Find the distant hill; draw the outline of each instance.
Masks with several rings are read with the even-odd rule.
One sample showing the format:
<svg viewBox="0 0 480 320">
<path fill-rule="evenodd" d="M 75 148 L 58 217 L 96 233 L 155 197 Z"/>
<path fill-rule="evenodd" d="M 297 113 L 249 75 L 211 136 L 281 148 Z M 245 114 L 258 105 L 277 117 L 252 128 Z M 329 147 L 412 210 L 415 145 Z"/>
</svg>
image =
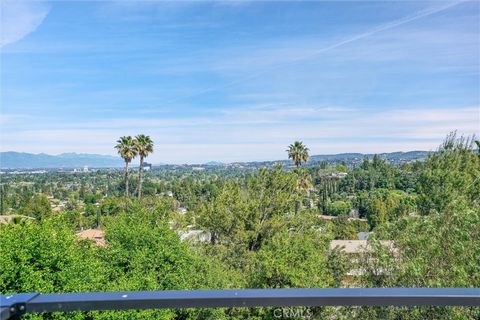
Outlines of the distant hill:
<svg viewBox="0 0 480 320">
<path fill-rule="evenodd" d="M 372 159 L 375 154 L 351 153 L 339 153 L 341 154 L 319 155 L 311 155 L 308 162 L 305 164 L 308 166 L 313 166 L 321 164 L 322 162 L 326 162 L 335 164 L 344 163 L 348 166 L 354 166 L 359 164 L 366 158 Z M 406 152 L 378 153 L 378 155 L 383 159 L 392 164 L 397 165 L 418 160 L 424 160 L 430 152 L 426 151 L 410 151 Z M 290 160 L 280 160 L 276 161 L 248 162 L 240 162 L 235 164 L 246 167 L 254 167 L 271 166 L 276 163 L 281 163 L 287 166 L 293 166 L 293 162 Z"/>
<path fill-rule="evenodd" d="M 390 162 L 396 163 L 397 162 L 407 162 L 417 160 L 421 160 L 426 158 L 430 152 L 426 151 L 410 151 L 406 152 L 402 152 L 380 153 L 378 154 L 381 158 Z M 325 155 L 314 155 L 310 157 L 310 162 L 315 163 L 325 161 L 343 161 L 347 162 L 357 160 L 362 160 L 366 158 L 372 159 L 375 154 L 349 153 L 341 153 L 343 154 Z"/>
<path fill-rule="evenodd" d="M 220 166 L 224 166 L 224 163 L 215 161 L 211 161 L 206 163 L 205 163 L 202 165 L 207 166 L 217 167 Z"/>
<path fill-rule="evenodd" d="M 50 168 L 73 168 L 86 166 L 94 168 L 111 167 L 119 167 L 123 166 L 123 160 L 118 157 L 105 155 L 91 154 L 65 153 L 58 155 L 50 155 L 42 153 L 38 154 L 14 152 L 0 152 L 0 168 L 7 169 L 27 169 Z"/>
<path fill-rule="evenodd" d="M 104 155 L 92 154 L 64 153 L 59 155 L 37 154 L 14 152 L 0 152 L 0 168 L 5 169 L 34 169 L 69 168 L 80 168 L 86 166 L 93 168 L 102 168 L 123 167 L 124 163 L 120 157 Z M 312 155 L 306 166 L 317 165 L 322 162 L 337 163 L 345 163 L 348 165 L 355 165 L 361 163 L 364 158 L 372 158 L 375 154 L 349 153 L 340 153 L 342 154 L 322 155 Z M 430 152 L 424 151 L 410 151 L 407 152 L 380 153 L 379 156 L 392 164 L 399 164 L 412 161 L 425 159 Z M 254 167 L 270 166 L 276 163 L 282 163 L 287 166 L 294 164 L 289 160 L 271 160 L 273 161 L 247 162 L 238 162 L 234 163 L 235 166 Z M 230 167 L 233 165 L 214 161 L 203 164 L 197 165 L 208 168 L 217 167 Z M 156 164 L 156 166 L 162 166 L 166 164 Z"/>
</svg>

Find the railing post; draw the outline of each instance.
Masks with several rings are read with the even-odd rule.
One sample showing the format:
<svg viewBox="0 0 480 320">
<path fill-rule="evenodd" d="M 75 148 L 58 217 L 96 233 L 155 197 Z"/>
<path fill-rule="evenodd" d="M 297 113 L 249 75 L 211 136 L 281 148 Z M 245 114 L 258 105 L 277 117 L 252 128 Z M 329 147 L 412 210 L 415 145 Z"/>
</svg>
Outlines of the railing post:
<svg viewBox="0 0 480 320">
<path fill-rule="evenodd" d="M 21 294 L 0 295 L 0 320 L 14 319 L 18 319 L 22 314 L 26 313 L 27 309 L 27 303 L 34 298 L 40 294 L 38 293 L 19 293 Z"/>
</svg>

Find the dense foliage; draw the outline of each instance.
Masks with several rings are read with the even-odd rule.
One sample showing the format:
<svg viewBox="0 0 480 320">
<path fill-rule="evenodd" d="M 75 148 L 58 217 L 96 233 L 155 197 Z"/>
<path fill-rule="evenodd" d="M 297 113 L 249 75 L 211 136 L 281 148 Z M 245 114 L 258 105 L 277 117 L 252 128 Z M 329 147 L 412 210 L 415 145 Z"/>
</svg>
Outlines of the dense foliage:
<svg viewBox="0 0 480 320">
<path fill-rule="evenodd" d="M 146 171 L 144 176 L 132 174 L 129 179 L 130 190 L 139 189 L 139 179 L 144 179 L 141 200 L 127 195 L 125 174 L 120 170 L 102 170 L 86 173 L 51 172 L 40 174 L 2 174 L 2 214 L 13 218 L 0 227 L 0 292 L 58 292 L 216 288 L 261 288 L 358 286 L 375 287 L 480 287 L 480 156 L 470 139 L 450 134 L 437 151 L 424 160 L 395 166 L 377 156 L 354 167 L 324 163 L 319 166 L 301 168 L 302 160 L 294 167 L 275 166 L 258 170 L 215 168 L 194 171 L 190 169 L 174 168 Z M 480 311 L 469 307 L 370 308 L 308 308 L 310 317 L 345 319 L 479 319 Z M 274 318 L 271 308 L 235 309 L 117 311 L 28 316 L 34 318 L 123 319 L 169 319 Z M 353 256 L 338 248 L 332 250 L 329 245 L 333 239 L 355 240 L 367 234 L 371 249 Z M 80 240 L 76 233 L 87 228 L 104 229 L 106 246 L 87 240 Z M 292 157 L 307 150 L 303 145 L 297 149 L 292 144 Z M 364 270 L 360 275 L 351 276 L 350 270 Z M 382 245 L 383 240 L 391 241 L 391 246 Z"/>
</svg>

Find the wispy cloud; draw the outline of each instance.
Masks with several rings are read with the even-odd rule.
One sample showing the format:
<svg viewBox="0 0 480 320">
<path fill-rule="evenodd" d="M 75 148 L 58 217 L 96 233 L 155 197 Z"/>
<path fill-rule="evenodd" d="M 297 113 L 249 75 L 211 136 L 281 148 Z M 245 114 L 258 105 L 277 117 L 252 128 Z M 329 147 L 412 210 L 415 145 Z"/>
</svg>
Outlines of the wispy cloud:
<svg viewBox="0 0 480 320">
<path fill-rule="evenodd" d="M 343 46 L 369 37 L 374 35 L 403 25 L 432 15 L 449 9 L 467 1 L 468 0 L 452 1 L 439 6 L 429 7 L 398 19 L 376 26 L 364 32 L 345 37 L 344 39 L 305 54 L 290 58 L 289 60 L 275 66 L 275 68 L 283 68 L 286 66 L 311 59 L 317 56 Z M 261 70 L 235 80 L 228 83 L 203 89 L 193 94 L 173 99 L 167 102 L 170 103 L 204 94 L 242 84 L 242 83 L 250 81 L 264 74 L 266 70 Z M 268 71 L 272 71 L 270 68 Z"/>
<path fill-rule="evenodd" d="M 121 135 L 143 133 L 151 135 L 158 146 L 151 160 L 155 162 L 201 162 L 211 160 L 227 161 L 284 158 L 285 145 L 301 138 L 314 153 L 371 152 L 435 148 L 450 130 L 468 134 L 479 132 L 478 29 L 478 10 L 473 3 L 435 1 L 415 2 L 359 2 L 346 4 L 335 1 L 280 4 L 276 2 L 253 3 L 239 8 L 213 4 L 137 2 L 124 3 L 75 1 L 68 5 L 53 3 L 55 12 L 42 34 L 2 50 L 5 58 L 3 77 L 1 129 L 4 138 L 0 149 L 48 153 L 75 152 L 115 153 L 111 144 Z M 13 117 L 25 113 L 29 118 Z M 434 6 L 418 11 L 420 6 Z"/>
<path fill-rule="evenodd" d="M 314 154 L 344 152 L 381 152 L 418 149 L 434 150 L 448 132 L 455 130 L 465 134 L 479 134 L 480 115 L 478 107 L 462 107 L 443 109 L 436 109 L 428 107 L 418 108 L 398 108 L 394 110 L 373 110 L 366 112 L 355 111 L 348 108 L 332 107 L 285 106 L 271 107 L 260 106 L 247 109 L 227 109 L 223 112 L 218 112 L 216 116 L 166 119 L 112 119 L 108 121 L 74 122 L 59 124 L 52 124 L 50 129 L 26 127 L 6 133 L 2 150 L 11 149 L 34 152 L 63 152 L 67 151 L 108 153 L 113 154 L 112 144 L 120 133 L 133 135 L 142 132 L 150 135 L 158 145 L 158 151 L 152 156 L 152 160 L 175 163 L 208 161 L 213 159 L 225 161 L 265 160 L 285 157 L 283 151 L 285 145 L 296 139 L 300 139 L 307 143 Z M 305 122 L 305 113 L 309 119 Z"/>
<path fill-rule="evenodd" d="M 0 42 L 0 47 L 17 42 L 29 34 L 35 31 L 39 27 L 50 11 L 50 6 L 42 1 L 32 1 L 10 0 L 2 0 L 0 3 L 0 16 L 1 14 L 0 31 L 1 35 Z"/>
<path fill-rule="evenodd" d="M 28 115 L 22 114 L 0 114 L 0 123 L 2 126 L 2 127 L 6 126 L 10 126 L 15 124 L 15 121 L 20 121 L 23 119 L 24 121 L 27 117 L 28 119 Z"/>
</svg>

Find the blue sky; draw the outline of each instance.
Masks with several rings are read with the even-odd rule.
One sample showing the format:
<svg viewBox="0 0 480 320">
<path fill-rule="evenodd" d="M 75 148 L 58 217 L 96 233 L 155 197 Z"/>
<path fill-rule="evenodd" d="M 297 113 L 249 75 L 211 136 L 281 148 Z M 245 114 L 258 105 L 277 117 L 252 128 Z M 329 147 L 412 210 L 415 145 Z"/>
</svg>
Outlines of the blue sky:
<svg viewBox="0 0 480 320">
<path fill-rule="evenodd" d="M 480 132 L 480 1 L 205 1 L 2 1 L 1 78 L 1 151 L 18 151 L 55 154 L 66 152 L 114 154 L 113 145 L 120 135 L 150 134 L 157 146 L 151 158 L 153 162 L 184 163 L 281 159 L 286 157 L 285 146 L 297 139 L 304 141 L 314 154 L 349 152 L 381 152 L 435 149 L 447 133 L 455 129 L 467 135 Z"/>
</svg>

